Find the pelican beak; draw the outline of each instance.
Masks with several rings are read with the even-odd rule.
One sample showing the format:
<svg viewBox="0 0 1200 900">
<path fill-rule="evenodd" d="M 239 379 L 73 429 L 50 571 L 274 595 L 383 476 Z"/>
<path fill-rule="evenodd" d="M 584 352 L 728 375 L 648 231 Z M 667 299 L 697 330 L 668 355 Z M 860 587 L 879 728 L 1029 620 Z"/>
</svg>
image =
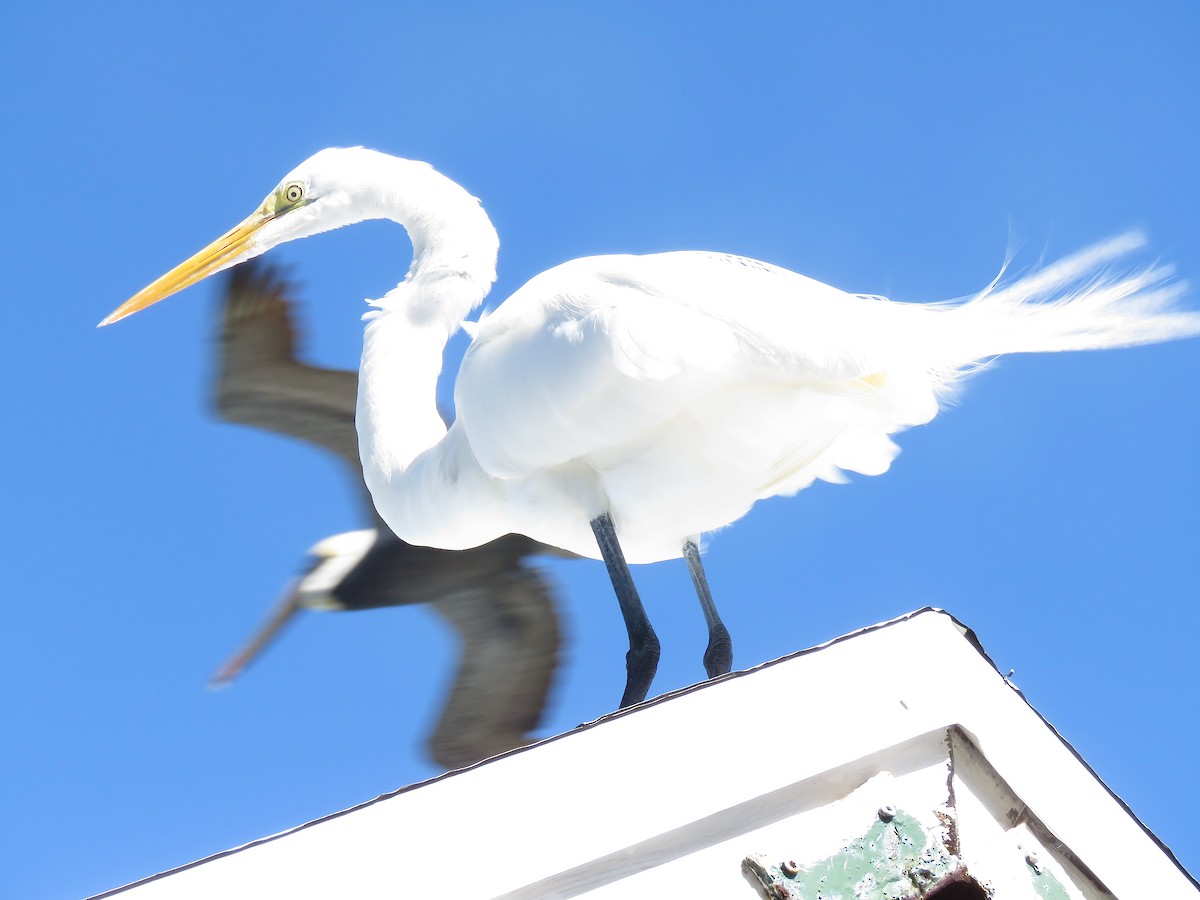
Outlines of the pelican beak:
<svg viewBox="0 0 1200 900">
<path fill-rule="evenodd" d="M 154 304 L 202 280 L 212 274 L 233 264 L 251 249 L 252 239 L 261 228 L 276 217 L 276 212 L 265 205 L 252 215 L 215 241 L 138 292 L 99 323 L 98 327 L 106 326 Z"/>
<path fill-rule="evenodd" d="M 296 579 L 288 587 L 283 596 L 262 626 L 240 650 L 221 665 L 209 681 L 209 688 L 213 689 L 227 686 L 272 642 L 300 609 L 300 580 Z"/>
</svg>

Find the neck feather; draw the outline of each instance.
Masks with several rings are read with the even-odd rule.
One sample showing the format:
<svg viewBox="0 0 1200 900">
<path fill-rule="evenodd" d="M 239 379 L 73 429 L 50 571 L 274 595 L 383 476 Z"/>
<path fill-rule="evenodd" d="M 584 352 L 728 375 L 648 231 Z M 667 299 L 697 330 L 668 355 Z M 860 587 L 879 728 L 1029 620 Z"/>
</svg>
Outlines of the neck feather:
<svg viewBox="0 0 1200 900">
<path fill-rule="evenodd" d="M 481 303 L 494 281 L 499 237 L 476 197 L 426 164 L 356 148 L 351 170 L 356 174 L 346 193 L 352 208 L 366 212 L 365 218 L 389 218 L 405 227 L 413 247 L 413 260 L 405 278 L 367 313 L 356 416 L 364 475 L 375 497 L 400 477 L 418 454 L 436 445 L 447 432 L 436 406 L 436 386 L 446 342 L 470 312 Z"/>
<path fill-rule="evenodd" d="M 378 216 L 393 219 L 407 230 L 413 249 L 413 259 L 406 277 L 395 289 L 372 305 L 385 312 L 404 309 L 414 322 L 438 321 L 454 330 L 485 297 L 495 279 L 499 239 L 492 224 L 476 197 L 426 164 L 373 153 L 378 171 L 363 173 L 371 184 Z"/>
<path fill-rule="evenodd" d="M 405 309 L 378 313 L 366 326 L 359 378 L 356 418 L 361 460 L 368 486 L 374 494 L 376 487 L 391 483 L 405 471 L 416 456 L 435 445 L 445 436 L 446 426 L 436 406 L 436 390 L 444 348 L 452 329 L 435 320 L 414 320 Z"/>
</svg>

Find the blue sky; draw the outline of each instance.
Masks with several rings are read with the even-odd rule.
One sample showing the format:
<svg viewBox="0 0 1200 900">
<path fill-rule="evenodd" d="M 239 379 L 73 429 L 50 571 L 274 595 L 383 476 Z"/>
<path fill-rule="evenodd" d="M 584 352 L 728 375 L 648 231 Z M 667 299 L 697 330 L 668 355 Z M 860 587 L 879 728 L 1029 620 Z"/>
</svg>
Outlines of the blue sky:
<svg viewBox="0 0 1200 900">
<path fill-rule="evenodd" d="M 482 199 L 502 237 L 497 300 L 546 267 L 583 254 L 697 248 L 733 251 L 784 265 L 845 289 L 916 301 L 963 296 L 988 283 L 1014 246 L 1019 267 L 1138 226 L 1181 276 L 1200 283 L 1200 183 L 1195 164 L 1200 12 L 1194 4 L 847 4 L 814 12 L 789 3 L 248 4 L 244 3 L 10 5 L 0 16 L 9 42 L 0 67 L 10 137 L 5 146 L 8 439 L 2 539 L 7 547 L 5 681 L 0 895 L 80 897 L 302 822 L 436 773 L 422 753 L 454 651 L 435 617 L 420 608 L 307 616 L 231 691 L 205 692 L 207 675 L 249 631 L 317 538 L 361 524 L 336 462 L 301 445 L 214 421 L 207 400 L 217 284 L 208 283 L 104 332 L 93 325 L 130 294 L 244 217 L 289 168 L 324 146 L 360 144 L 433 163 Z M 945 607 L 976 630 L 995 662 L 1194 873 L 1200 870 L 1195 831 L 1197 568 L 1200 430 L 1194 386 L 1200 341 L 1125 351 L 1007 359 L 971 383 L 958 407 L 898 440 L 904 450 L 889 474 L 769 502 L 710 540 L 707 569 L 741 669 L 928 604 Z M 356 367 L 362 297 L 382 295 L 405 271 L 409 248 L 395 225 L 372 222 L 276 250 L 303 284 L 305 346 L 323 364 Z M 601 564 L 550 563 L 571 644 L 541 733 L 553 734 L 612 710 L 623 686 L 624 632 Z M 665 647 L 654 694 L 701 677 L 703 626 L 682 562 L 634 571 Z"/>
</svg>

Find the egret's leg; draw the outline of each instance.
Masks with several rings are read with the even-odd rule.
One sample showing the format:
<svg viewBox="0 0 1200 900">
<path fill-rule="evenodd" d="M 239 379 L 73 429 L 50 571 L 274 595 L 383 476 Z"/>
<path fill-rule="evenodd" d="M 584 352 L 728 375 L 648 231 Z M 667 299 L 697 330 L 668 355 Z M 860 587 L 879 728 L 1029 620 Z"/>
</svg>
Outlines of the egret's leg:
<svg viewBox="0 0 1200 900">
<path fill-rule="evenodd" d="M 620 706 L 624 708 L 641 702 L 645 697 L 656 672 L 660 653 L 660 643 L 649 621 L 618 542 L 611 516 L 606 512 L 590 522 L 616 594 L 628 633 L 630 646 L 627 655 L 627 682 Z"/>
<path fill-rule="evenodd" d="M 706 672 L 710 678 L 727 673 L 732 669 L 732 644 L 730 636 L 719 615 L 713 602 L 701 561 L 699 550 L 695 542 L 687 539 L 683 545 L 683 552 L 698 596 L 700 601 L 709 632 L 709 641 L 703 659 Z"/>
</svg>

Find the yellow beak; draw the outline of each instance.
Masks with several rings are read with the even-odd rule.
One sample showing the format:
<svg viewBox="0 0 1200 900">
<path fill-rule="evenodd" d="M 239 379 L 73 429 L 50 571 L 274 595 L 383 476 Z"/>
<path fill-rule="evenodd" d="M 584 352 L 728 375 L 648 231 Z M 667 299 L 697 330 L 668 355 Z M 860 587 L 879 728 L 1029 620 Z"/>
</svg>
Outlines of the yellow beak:
<svg viewBox="0 0 1200 900">
<path fill-rule="evenodd" d="M 274 213 L 260 209 L 221 237 L 138 292 L 99 323 L 98 327 L 109 325 L 164 299 L 202 280 L 228 264 L 249 249 L 250 240 L 265 224 L 275 218 Z"/>
</svg>

